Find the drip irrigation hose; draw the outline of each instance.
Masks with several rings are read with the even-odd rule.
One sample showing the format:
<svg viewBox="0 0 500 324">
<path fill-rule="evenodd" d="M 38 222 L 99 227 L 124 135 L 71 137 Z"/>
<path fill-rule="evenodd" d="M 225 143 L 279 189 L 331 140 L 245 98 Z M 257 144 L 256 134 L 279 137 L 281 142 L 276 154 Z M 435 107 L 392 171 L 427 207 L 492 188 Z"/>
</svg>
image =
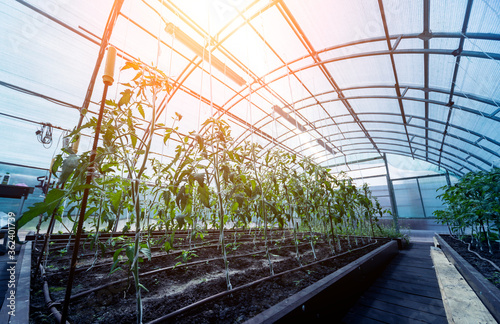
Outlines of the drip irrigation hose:
<svg viewBox="0 0 500 324">
<path fill-rule="evenodd" d="M 221 257 L 217 257 L 219 258 L 206 259 L 178 265 L 176 266 L 171 266 L 159 269 L 154 270 L 140 274 L 140 277 L 146 277 L 158 273 L 170 270 L 177 268 L 187 267 L 200 264 L 205 264 L 208 262 L 218 261 L 224 259 Z M 123 278 L 88 290 L 81 292 L 70 297 L 70 302 L 80 298 L 92 293 L 106 288 L 118 284 L 120 284 L 128 280 L 128 278 Z M 227 257 L 232 259 L 249 256 L 257 254 L 265 253 L 265 250 L 238 255 L 229 256 Z M 334 257 L 340 256 L 350 252 L 358 250 L 377 243 L 377 239 L 375 242 L 365 246 L 347 251 L 342 254 L 335 255 Z M 277 249 L 294 248 L 296 245 L 290 245 L 272 249 L 268 251 L 279 250 Z M 308 245 L 309 241 L 298 245 L 301 246 Z M 320 262 L 331 258 L 327 258 L 316 262 Z"/>
<path fill-rule="evenodd" d="M 206 298 L 184 307 L 166 315 L 146 323 L 147 324 L 153 324 L 162 323 L 166 320 L 181 314 L 194 308 L 227 295 L 232 294 L 240 290 L 253 286 L 257 284 L 265 281 L 274 279 L 286 274 L 301 270 L 308 267 L 351 253 L 355 251 L 363 249 L 378 243 L 376 239 L 375 242 L 369 244 L 362 247 L 356 248 L 348 251 L 322 260 L 316 261 L 306 265 L 292 269 L 281 272 L 243 285 L 232 289 L 232 290 L 219 293 Z"/>
<path fill-rule="evenodd" d="M 170 256 L 181 253 L 185 250 L 174 250 L 176 251 L 168 252 L 165 254 L 155 255 L 151 257 L 152 259 L 161 258 L 166 256 Z M 213 247 L 217 247 L 219 244 L 212 244 L 210 245 L 204 245 L 196 247 L 190 250 L 196 250 L 200 249 Z M 93 269 L 106 266 L 109 266 L 113 264 L 113 262 L 105 262 L 93 266 Z M 78 268 L 75 270 L 77 274 L 78 273 L 89 270 L 89 268 L 85 266 L 85 267 Z M 295 245 L 291 245 L 287 246 L 284 246 L 270 250 L 271 251 L 282 248 L 286 248 L 295 247 Z M 62 271 L 57 271 L 51 272 L 51 275 L 55 275 L 66 271 Z M 83 254 L 80 256 L 92 256 L 93 254 Z M 310 243 L 304 243 L 297 245 L 300 246 L 306 245 Z M 244 240 L 251 241 L 253 239 L 249 238 Z M 281 238 L 274 241 L 282 241 L 283 239 Z M 209 241 L 210 243 L 219 241 L 215 240 L 213 241 Z M 233 255 L 229 257 L 235 257 L 239 255 Z M 178 247 L 187 246 L 188 245 L 182 245 Z M 67 260 L 68 257 L 63 258 Z M 262 253 L 261 251 L 256 254 Z M 108 253 L 113 253 L 112 251 Z"/>
<path fill-rule="evenodd" d="M 204 264 L 208 262 L 212 262 L 216 261 L 223 260 L 223 257 L 214 258 L 201 260 L 167 267 L 146 272 L 139 275 L 141 278 L 177 268 L 187 267 L 195 265 Z M 96 291 L 118 284 L 120 284 L 130 279 L 128 278 L 123 278 L 103 285 L 98 287 L 93 288 L 86 291 L 81 292 L 70 297 L 70 301 L 73 301 L 89 294 Z M 260 251 L 237 255 L 228 256 L 227 259 L 233 259 L 237 258 L 244 257 L 265 253 L 267 251 L 263 250 L 264 251 Z M 293 246 L 284 246 L 286 247 L 275 248 L 268 251 L 273 251 L 279 249 L 295 247 Z M 301 246 L 306 245 L 310 243 L 305 243 L 298 245 Z"/>
<path fill-rule="evenodd" d="M 172 231 L 164 232 L 166 231 L 153 231 L 151 235 L 160 237 L 162 236 L 174 234 L 176 235 L 186 235 L 191 234 L 184 230 L 179 230 L 174 232 Z M 100 237 L 104 238 L 108 238 L 112 235 L 127 236 L 134 237 L 135 233 L 126 232 L 128 233 L 117 232 L 109 232 L 107 233 L 100 233 Z M 238 229 L 236 230 L 225 230 L 225 233 L 229 234 L 230 233 L 234 234 L 235 232 L 244 234 L 249 235 L 247 228 L 242 230 Z M 69 239 L 69 234 L 65 234 L 53 234 L 54 239 Z M 206 235 L 220 235 L 217 231 L 213 230 L 209 230 L 203 233 Z M 81 239 L 87 239 L 89 234 L 96 234 L 92 232 L 82 233 Z M 294 233 L 287 229 L 275 229 L 274 232 L 290 231 L 290 233 Z M 44 237 L 43 233 L 38 235 L 41 237 Z M 34 236 L 36 234 L 30 234 Z"/>
<path fill-rule="evenodd" d="M 151 256 L 151 259 L 157 259 L 162 258 L 166 256 L 172 256 L 178 254 L 180 254 L 186 250 L 184 249 L 180 250 L 178 249 L 176 250 L 157 255 Z M 201 245 L 190 249 L 191 251 L 195 251 L 201 249 L 215 247 L 219 246 L 219 244 L 211 244 L 209 245 Z M 104 262 L 95 265 L 91 268 L 97 268 L 105 266 L 109 266 L 113 264 L 115 262 Z M 82 267 L 75 270 L 77 273 L 90 270 L 86 267 Z M 204 243 L 211 243 L 218 242 L 218 240 L 215 240 L 206 242 Z M 187 245 L 182 245 L 176 248 L 184 247 L 186 247 L 189 245 L 185 244 Z M 60 272 L 52 272 L 51 275 L 55 275 L 56 274 Z M 282 238 L 278 240 L 275 240 L 275 242 L 282 241 L 283 239 Z M 86 256 L 90 256 L 94 255 L 93 253 L 91 254 L 86 254 Z M 280 247 L 282 248 L 291 247 L 289 246 L 283 246 L 285 247 Z M 248 239 L 244 239 L 249 241 L 251 240 L 249 237 Z M 114 251 L 110 252 L 106 253 L 112 254 Z M 122 254 L 126 252 L 122 251 Z"/>
<path fill-rule="evenodd" d="M 50 292 L 47 280 L 46 281 L 45 271 L 42 265 L 39 266 L 41 276 L 43 279 L 43 290 L 44 298 L 46 305 L 46 306 L 50 311 L 58 323 L 61 323 L 62 316 L 61 313 L 57 310 L 56 306 L 62 305 L 60 304 L 62 303 L 52 301 L 50 294 Z M 69 321 L 65 323 L 69 324 Z"/>
<path fill-rule="evenodd" d="M 210 243 L 217 242 L 220 240 L 212 240 L 202 243 L 194 243 L 197 244 L 202 244 L 191 249 L 190 250 L 208 247 L 210 246 L 206 245 L 206 244 Z M 55 251 L 66 248 L 68 246 L 66 245 L 62 246 L 59 246 L 51 249 L 48 251 Z M 83 254 L 83 253 L 79 255 L 81 261 L 81 257 L 94 256 L 94 252 L 90 253 L 87 253 Z M 239 243 L 247 241 L 248 242 L 252 241 L 254 239 L 250 238 L 240 238 Z M 114 254 L 115 251 L 107 251 L 103 254 L 101 254 L 101 258 L 106 254 Z M 150 249 L 153 250 L 161 250 L 162 247 L 154 246 Z M 182 247 L 186 247 L 189 245 L 187 244 L 183 244 L 175 247 L 178 249 Z M 71 258 L 68 256 L 64 257 L 61 257 L 57 260 L 65 260 Z M 284 240 L 281 237 L 280 239 L 276 239 L 275 241 L 280 241 Z M 285 239 L 290 238 L 288 235 Z M 157 256 L 153 256 L 153 258 L 155 257 L 159 257 L 158 254 Z M 122 250 L 122 254 L 126 253 Z M 176 253 L 174 252 L 166 252 L 169 253 Z M 166 254 L 163 254 L 159 256 L 163 256 Z M 98 264 L 94 267 L 99 266 Z M 69 249 L 68 252 L 70 251 Z"/>
<path fill-rule="evenodd" d="M 471 243 L 468 243 L 463 241 L 451 235 L 449 236 L 456 240 L 457 240 L 467 245 L 468 247 L 468 251 L 475 254 L 476 256 L 482 260 L 487 262 L 491 264 L 499 273 L 500 271 L 500 267 L 497 265 L 492 261 L 483 257 L 476 252 L 470 249 Z"/>
</svg>

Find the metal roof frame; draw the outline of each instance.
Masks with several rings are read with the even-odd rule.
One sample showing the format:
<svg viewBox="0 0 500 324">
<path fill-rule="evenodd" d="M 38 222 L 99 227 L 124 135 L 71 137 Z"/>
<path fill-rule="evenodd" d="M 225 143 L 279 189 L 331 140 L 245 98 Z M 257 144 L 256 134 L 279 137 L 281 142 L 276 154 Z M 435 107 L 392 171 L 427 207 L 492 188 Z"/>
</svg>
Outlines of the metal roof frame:
<svg viewBox="0 0 500 324">
<path fill-rule="evenodd" d="M 471 171 L 485 169 L 489 166 L 500 166 L 497 160 L 489 161 L 490 157 L 500 158 L 500 138 L 494 131 L 468 127 L 466 122 L 452 120 L 453 110 L 462 111 L 489 125 L 500 125 L 500 100 L 497 94 L 490 95 L 458 88 L 460 70 L 464 65 L 462 58 L 474 58 L 496 62 L 500 61 L 500 34 L 496 30 L 471 28 L 470 23 L 477 20 L 474 9 L 478 2 L 464 1 L 463 16 L 458 17 L 456 25 L 461 24 L 461 29 L 454 31 L 431 31 L 431 17 L 436 5 L 429 0 L 422 0 L 421 14 L 422 31 L 418 33 L 390 33 L 391 23 L 387 15 L 390 3 L 378 0 L 377 22 L 384 28 L 378 34 L 339 44 L 333 43 L 321 48 L 313 42 L 310 32 L 303 26 L 299 15 L 286 0 L 250 1 L 212 35 L 181 6 L 178 0 L 144 0 L 145 5 L 170 27 L 169 33 L 189 48 L 192 52 L 180 51 L 161 38 L 161 46 L 171 50 L 185 63 L 173 82 L 174 88 L 170 97 L 165 97 L 160 105 L 158 119 L 171 99 L 177 96 L 190 96 L 213 108 L 216 115 L 227 119 L 242 130 L 235 140 L 239 144 L 255 134 L 261 139 L 266 149 L 274 146 L 304 156 L 312 145 L 321 151 L 310 155 L 326 164 L 330 159 L 363 152 L 379 154 L 392 153 L 420 159 L 459 174 L 465 169 Z M 359 58 L 386 57 L 390 63 L 391 79 L 343 86 L 331 67 L 342 61 L 355 62 Z M 248 27 L 279 63 L 261 76 L 251 69 L 246 61 L 233 53 L 227 41 L 244 27 Z M 305 52 L 288 60 L 257 26 L 256 18 L 270 12 L 283 20 L 282 24 Z M 105 35 L 104 40 L 89 31 L 83 25 L 76 28 L 56 15 L 52 15 L 25 1 L 15 1 L 66 29 L 81 39 L 102 48 L 101 43 L 106 43 L 110 35 Z M 223 99 L 212 100 L 188 83 L 195 71 L 209 76 L 230 94 Z M 396 62 L 397 56 L 422 58 L 422 80 L 415 83 L 400 82 L 401 75 Z M 435 86 L 430 58 L 444 56 L 455 58 L 450 84 Z M 296 94 L 290 99 L 277 84 L 286 78 L 294 81 L 301 90 L 301 95 Z M 305 71 L 313 73 L 330 88 L 316 92 L 302 75 Z M 122 11 L 119 17 L 140 30 L 149 38 L 156 38 L 156 34 Z M 233 111 L 246 104 L 260 116 L 249 122 Z M 433 45 L 432 39 L 458 40 L 458 48 L 443 48 Z M 377 110 L 378 105 L 388 100 L 397 102 L 399 113 Z M 495 44 L 487 50 L 466 48 L 466 41 L 480 41 Z M 175 15 L 182 26 L 173 25 L 154 8 L 161 7 Z M 369 114 L 358 109 L 359 100 L 370 100 L 374 108 Z M 434 106 L 444 107 L 446 116 L 442 119 L 430 116 Z M 133 49 L 118 49 L 124 59 L 137 59 Z M 407 113 L 411 102 L 423 104 L 421 113 Z M 227 79 L 213 76 L 203 61 L 220 71 Z M 326 105 L 338 101 L 344 109 L 340 114 Z M 361 144 L 355 142 L 364 138 L 371 150 L 356 150 Z M 405 40 L 420 40 L 420 44 L 409 48 L 402 45 Z M 344 55 L 337 53 L 339 49 L 355 49 L 354 53 Z M 272 136 L 273 123 L 285 131 Z M 301 140 L 300 132 L 311 135 L 311 141 Z M 370 48 L 369 44 L 384 45 L 383 50 Z M 448 96 L 448 100 L 436 100 L 436 94 Z M 33 91 L 23 85 L 7 82 L 13 86 Z M 380 132 L 401 137 L 396 138 L 374 134 Z M 455 103 L 456 98 L 467 99 L 465 103 Z M 312 117 L 310 110 L 318 111 L 319 117 Z M 462 168 L 452 167 L 451 162 L 460 164 Z M 394 95 L 384 94 L 384 90 L 394 91 Z M 401 127 L 403 131 L 393 130 L 391 126 Z M 198 44 L 195 38 L 204 40 L 204 44 Z M 417 95 L 408 95 L 408 91 L 416 91 Z M 455 141 L 465 143 L 460 148 Z M 88 95 L 83 106 L 91 100 Z M 396 123 L 393 117 L 397 117 L 402 120 Z M 456 151 L 468 156 L 457 156 Z M 94 71 L 98 68 L 100 53 Z M 294 130 L 293 123 L 301 126 Z M 66 102 L 55 97 L 55 101 Z M 496 3 L 489 6 L 500 6 Z"/>
</svg>

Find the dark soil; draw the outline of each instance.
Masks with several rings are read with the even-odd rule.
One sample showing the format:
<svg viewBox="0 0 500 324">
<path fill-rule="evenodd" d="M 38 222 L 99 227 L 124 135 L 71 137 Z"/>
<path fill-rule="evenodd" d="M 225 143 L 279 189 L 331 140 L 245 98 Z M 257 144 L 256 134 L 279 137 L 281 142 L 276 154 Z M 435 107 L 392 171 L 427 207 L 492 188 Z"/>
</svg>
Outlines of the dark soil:
<svg viewBox="0 0 500 324">
<path fill-rule="evenodd" d="M 370 244 L 367 239 L 354 241 L 351 237 L 351 252 L 339 257 L 283 275 L 231 294 L 185 312 L 163 322 L 182 323 L 241 323 L 295 293 L 387 242 L 380 240 L 375 244 Z M 212 243 L 205 247 L 193 248 L 191 258 L 173 269 L 166 270 L 142 276 L 140 282 L 148 289 L 142 291 L 144 318 L 145 323 L 161 317 L 215 294 L 227 291 L 224 266 L 220 248 Z M 136 323 L 136 301 L 133 280 L 125 265 L 121 266 L 125 269 L 109 274 L 111 257 L 102 257 L 91 270 L 78 272 L 72 291 L 73 295 L 124 278 L 123 282 L 93 292 L 73 301 L 70 306 L 70 319 L 75 323 Z M 236 288 L 259 279 L 270 276 L 269 264 L 265 255 L 263 242 L 254 243 L 241 237 L 241 241 L 235 249 L 228 247 L 229 274 L 232 287 Z M 68 270 L 64 269 L 69 261 L 65 259 L 58 261 L 57 252 L 50 257 L 46 273 L 53 301 L 61 301 L 64 296 Z M 273 241 L 270 253 L 275 274 L 299 267 L 292 240 L 288 239 L 282 241 Z M 31 316 L 32 323 L 54 323 L 53 318 L 45 308 L 45 303 L 41 289 L 41 280 L 37 279 L 32 285 Z M 168 253 L 154 253 L 152 261 L 145 260 L 141 265 L 140 273 L 145 274 L 151 271 L 175 265 L 182 261 L 181 252 Z M 299 247 L 302 265 L 311 264 L 314 260 L 309 241 L 304 237 Z M 320 240 L 315 246 L 316 255 L 319 260 L 332 256 L 329 244 Z M 92 262 L 92 257 L 80 259 L 78 266 L 86 270 Z M 342 252 L 348 252 L 348 242 L 342 238 Z"/>
<path fill-rule="evenodd" d="M 500 273 L 488 262 L 480 259 L 473 253 L 468 250 L 468 243 L 472 242 L 470 237 L 465 238 L 463 242 L 448 235 L 441 235 L 442 238 L 458 253 L 477 270 L 487 279 L 500 289 Z M 498 242 L 495 242 L 493 246 L 492 245 L 493 254 L 489 254 L 487 244 L 483 242 L 483 250 L 472 244 L 470 246 L 470 250 L 475 252 L 499 266 L 500 266 L 500 247 Z"/>
</svg>

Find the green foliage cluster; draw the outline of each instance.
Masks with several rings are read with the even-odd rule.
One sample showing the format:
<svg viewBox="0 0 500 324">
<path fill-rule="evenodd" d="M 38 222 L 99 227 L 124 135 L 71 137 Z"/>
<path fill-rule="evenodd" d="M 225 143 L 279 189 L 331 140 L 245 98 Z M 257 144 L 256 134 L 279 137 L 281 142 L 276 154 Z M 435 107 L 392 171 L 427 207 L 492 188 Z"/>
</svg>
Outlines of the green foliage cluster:
<svg viewBox="0 0 500 324">
<path fill-rule="evenodd" d="M 296 257 L 300 263 L 297 234 L 299 227 L 306 229 L 313 254 L 318 231 L 328 238 L 333 254 L 341 251 L 338 233 L 373 236 L 377 220 L 384 212 L 366 184 L 359 188 L 345 174 L 335 177 L 328 170 L 294 154 L 277 150 L 265 150 L 258 144 L 247 142 L 237 144 L 227 123 L 223 119 L 208 118 L 198 133 L 181 134 L 175 124 L 183 117 L 177 112 L 170 127 L 157 122 L 158 102 L 168 97 L 171 86 L 168 77 L 160 71 L 136 62 L 129 62 L 121 70 L 135 70 L 135 75 L 129 83 L 122 84 L 125 88 L 117 101 L 107 100 L 100 135 L 102 140 L 97 150 L 94 165 L 89 164 L 90 151 L 78 155 L 66 149 L 57 157 L 52 170 L 54 175 L 62 167 L 64 179 L 59 178 L 61 186 L 51 189 L 43 203 L 36 204 L 20 219 L 20 227 L 39 215 L 52 216 L 61 222 L 64 215 L 74 224 L 68 231 L 75 232 L 77 220 L 73 216 L 79 212 L 83 191 L 88 188 L 90 192 L 85 218 L 89 223 L 97 258 L 99 248 L 114 249 L 112 272 L 122 269 L 129 271 L 133 276 L 136 290 L 138 322 L 142 321 L 141 289 L 146 289 L 139 281 L 139 263 L 151 258 L 151 246 L 161 243 L 166 252 L 172 248 L 175 231 L 188 229 L 193 237 L 202 237 L 206 229 L 218 229 L 220 233 L 221 252 L 225 261 L 227 288 L 231 289 L 226 252 L 224 229 L 229 228 L 263 229 L 267 257 L 272 274 L 272 264 L 268 250 L 269 232 L 276 228 L 289 228 L 295 233 Z M 135 238 L 127 241 L 120 236 L 111 238 L 105 247 L 98 239 L 100 232 L 117 232 L 118 221 L 126 214 L 131 218 L 122 231 L 135 231 Z M 151 155 L 152 138 L 162 134 L 164 144 L 175 145 L 175 155 L 166 162 Z M 75 141 L 84 129 L 96 130 L 97 118 L 91 118 L 88 123 L 70 133 L 71 140 Z M 149 234 L 154 230 L 165 230 L 165 236 L 159 241 L 154 241 Z M 183 263 L 196 256 L 189 249 L 182 256 Z M 88 171 L 93 174 L 92 184 L 84 185 Z M 64 164 L 70 157 L 72 167 L 68 168 L 69 163 Z M 138 112 L 140 118 L 133 115 L 134 110 Z M 232 246 L 237 246 L 236 238 Z"/>
<path fill-rule="evenodd" d="M 439 195 L 447 209 L 435 211 L 434 214 L 441 223 L 448 225 L 452 234 L 460 236 L 471 234 L 473 242 L 478 248 L 482 250 L 485 243 L 492 254 L 492 241 L 499 241 L 500 227 L 500 168 L 493 168 L 489 171 L 470 172 L 462 178 L 453 186 L 439 188 L 445 190 L 443 194 Z"/>
</svg>

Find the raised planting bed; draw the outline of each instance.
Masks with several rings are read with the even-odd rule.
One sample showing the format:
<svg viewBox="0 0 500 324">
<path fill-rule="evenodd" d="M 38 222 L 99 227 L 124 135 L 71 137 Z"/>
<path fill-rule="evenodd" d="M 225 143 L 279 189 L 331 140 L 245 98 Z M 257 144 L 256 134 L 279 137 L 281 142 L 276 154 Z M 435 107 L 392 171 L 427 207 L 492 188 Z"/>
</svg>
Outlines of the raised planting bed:
<svg viewBox="0 0 500 324">
<path fill-rule="evenodd" d="M 500 272 L 488 262 L 483 260 L 473 253 L 469 251 L 468 245 L 448 235 L 442 235 L 436 234 L 435 236 L 440 247 L 447 257 L 450 262 L 455 266 L 491 313 L 496 320 L 500 322 Z M 490 254 L 487 252 L 478 251 L 471 247 L 471 250 L 479 254 L 493 262 L 500 267 L 500 259 L 498 256 L 498 246 L 494 246 L 496 253 Z"/>
<path fill-rule="evenodd" d="M 277 236 L 269 246 L 271 259 L 275 275 L 271 276 L 263 242 L 248 240 L 241 236 L 236 245 L 228 248 L 229 274 L 233 289 L 228 292 L 226 288 L 225 270 L 219 247 L 214 243 L 189 249 L 190 253 L 186 254 L 187 248 L 169 253 L 159 252 L 153 253 L 152 261 L 141 262 L 140 281 L 148 290 L 142 292 L 144 315 L 143 322 L 160 323 L 168 322 L 183 323 L 238 323 L 246 321 L 274 305 L 387 243 L 388 239 L 350 238 L 351 247 L 345 237 L 339 239 L 343 250 L 331 255 L 331 246 L 320 238 L 315 245 L 315 252 L 318 260 L 314 260 L 309 240 L 305 238 L 300 242 L 301 268 L 295 256 L 296 247 L 288 237 Z M 92 263 L 92 257 L 81 258 L 73 287 L 69 320 L 78 323 L 136 323 L 136 301 L 133 281 L 127 269 L 110 273 L 112 257 L 103 256 L 87 271 Z M 67 259 L 59 262 L 57 258 L 58 253 L 53 253 L 45 271 L 51 299 L 57 303 L 63 301 L 67 277 Z M 46 307 L 42 289 L 42 283 L 39 279 L 32 285 L 31 323 L 55 322 Z"/>
<path fill-rule="evenodd" d="M 244 324 L 307 322 L 321 321 L 335 322 L 340 321 L 359 296 L 378 276 L 385 267 L 398 252 L 398 245 L 396 241 L 391 241 L 329 275 L 254 317 Z"/>
</svg>

